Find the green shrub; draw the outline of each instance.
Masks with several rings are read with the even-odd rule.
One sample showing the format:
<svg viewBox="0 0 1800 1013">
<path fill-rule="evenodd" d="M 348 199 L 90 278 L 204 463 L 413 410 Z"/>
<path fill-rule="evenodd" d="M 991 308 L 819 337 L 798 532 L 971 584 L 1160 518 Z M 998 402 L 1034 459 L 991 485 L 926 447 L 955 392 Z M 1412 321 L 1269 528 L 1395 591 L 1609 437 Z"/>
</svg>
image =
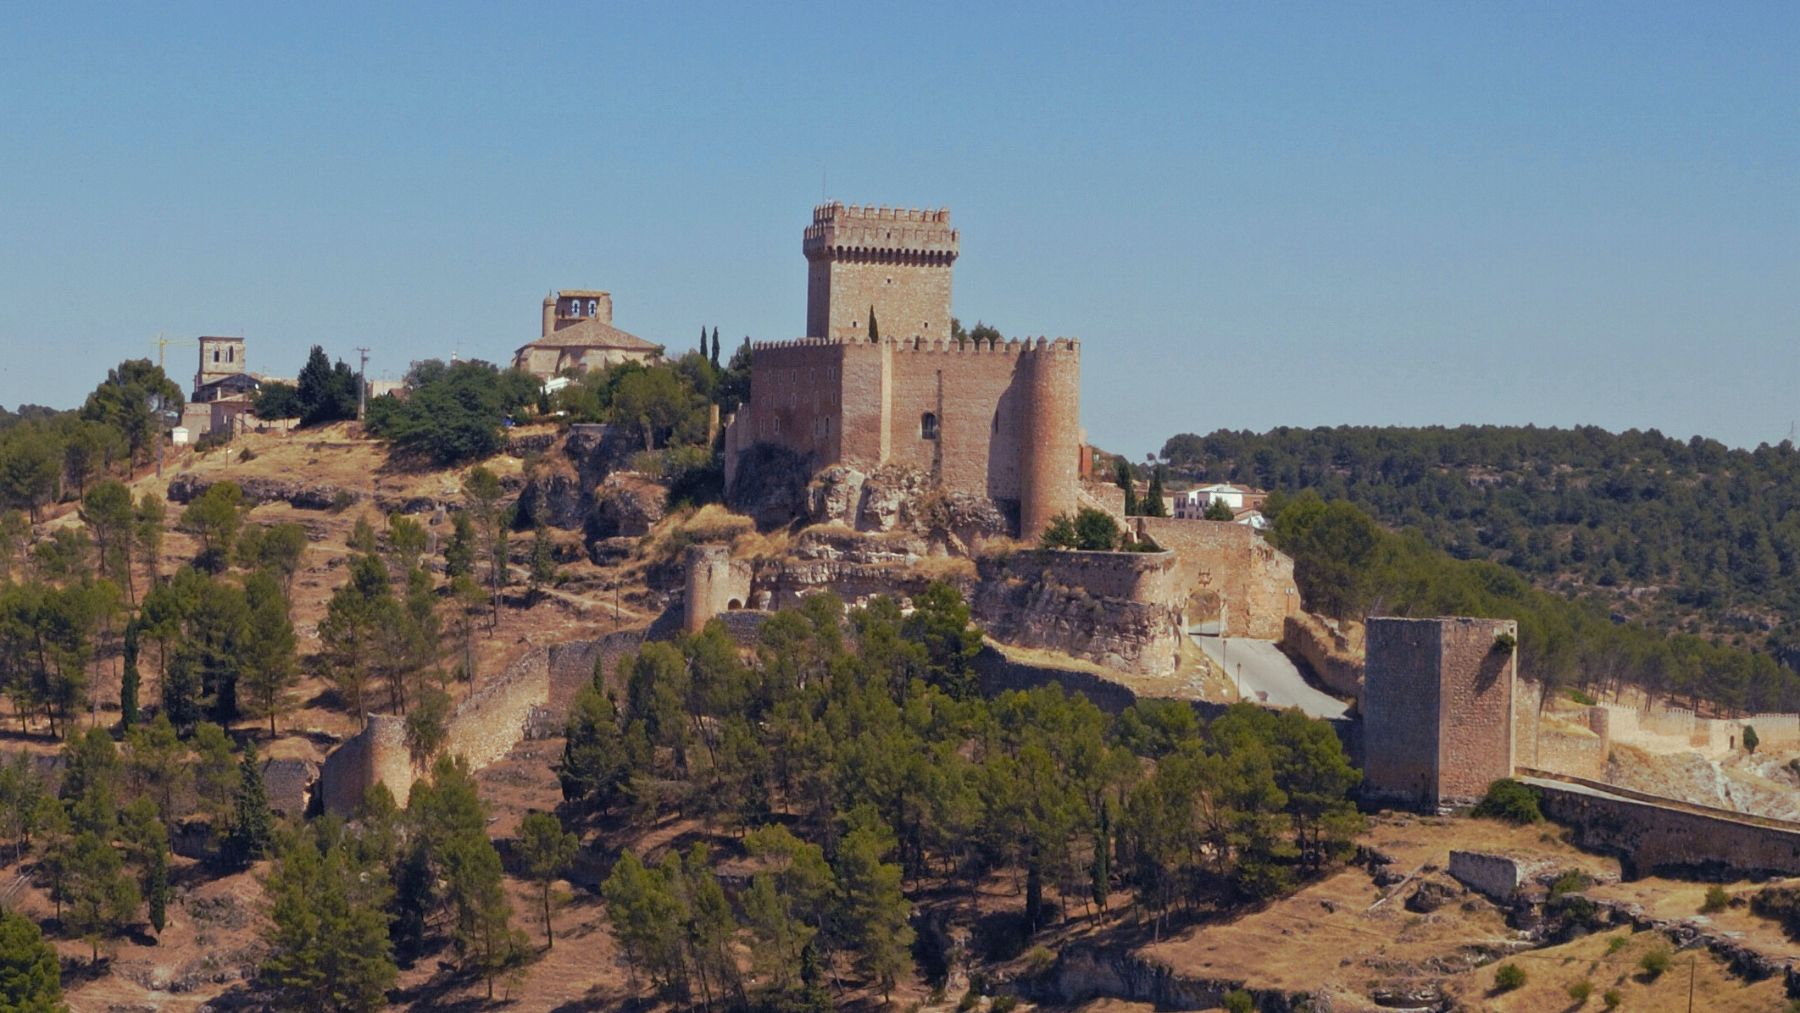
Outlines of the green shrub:
<svg viewBox="0 0 1800 1013">
<path fill-rule="evenodd" d="M 1556 898 L 1567 894 L 1580 892 L 1591 885 L 1591 880 L 1579 870 L 1571 869 L 1563 872 L 1552 882 L 1549 892 L 1550 898 Z"/>
<path fill-rule="evenodd" d="M 1517 646 L 1517 639 L 1512 633 L 1502 632 L 1496 635 L 1492 647 L 1493 651 L 1497 653 L 1510 654 L 1514 652 Z"/>
<path fill-rule="evenodd" d="M 1571 1000 L 1578 1004 L 1583 1004 L 1591 997 L 1594 987 L 1590 981 L 1583 980 L 1573 983 L 1568 987 L 1567 992 Z"/>
<path fill-rule="evenodd" d="M 1611 956 L 1617 953 L 1628 945 L 1628 938 L 1625 936 L 1617 936 L 1609 939 L 1607 949 L 1607 955 Z"/>
<path fill-rule="evenodd" d="M 1503 778 L 1493 782 L 1489 787 L 1485 796 L 1473 811 L 1475 816 L 1496 819 L 1519 825 L 1540 822 L 1544 819 L 1537 794 L 1531 787 L 1511 778 Z"/>
<path fill-rule="evenodd" d="M 1056 961 L 1055 953 L 1045 946 L 1039 945 L 1030 949 L 1025 956 L 1028 972 L 1035 976 L 1049 971 Z"/>
<path fill-rule="evenodd" d="M 1521 987 L 1526 983 L 1527 977 L 1525 971 L 1516 964 L 1508 963 L 1500 965 L 1495 974 L 1494 983 L 1495 990 L 1501 992 L 1513 991 Z"/>
<path fill-rule="evenodd" d="M 1752 912 L 1758 916 L 1778 921 L 1790 938 L 1800 939 L 1800 889 L 1792 887 L 1769 887 L 1760 891 L 1751 898 L 1750 907 Z"/>
<path fill-rule="evenodd" d="M 1646 953 L 1639 961 L 1639 967 L 1652 979 L 1657 978 L 1668 970 L 1672 962 L 1672 955 L 1668 948 L 1659 945 Z"/>
<path fill-rule="evenodd" d="M 1587 706 L 1595 706 L 1597 703 L 1597 699 L 1577 688 L 1571 687 L 1565 690 L 1565 695 L 1572 701 Z"/>
<path fill-rule="evenodd" d="M 1746 725 L 1743 732 L 1742 741 L 1744 747 L 1746 751 L 1753 754 L 1756 750 L 1759 744 L 1759 738 L 1753 726 Z"/>
<path fill-rule="evenodd" d="M 1616 1009 L 1622 1004 L 1623 998 L 1622 992 L 1615 988 L 1606 990 L 1602 997 L 1605 1009 L 1610 1010 Z"/>
<path fill-rule="evenodd" d="M 1709 914 L 1724 910 L 1729 905 L 1730 895 L 1722 886 L 1714 885 L 1707 889 L 1701 911 L 1703 913 Z"/>
<path fill-rule="evenodd" d="M 1227 993 L 1223 998 L 1223 1009 L 1231 1013 L 1254 1013 L 1255 1007 L 1254 999 L 1249 992 L 1240 989 Z"/>
</svg>

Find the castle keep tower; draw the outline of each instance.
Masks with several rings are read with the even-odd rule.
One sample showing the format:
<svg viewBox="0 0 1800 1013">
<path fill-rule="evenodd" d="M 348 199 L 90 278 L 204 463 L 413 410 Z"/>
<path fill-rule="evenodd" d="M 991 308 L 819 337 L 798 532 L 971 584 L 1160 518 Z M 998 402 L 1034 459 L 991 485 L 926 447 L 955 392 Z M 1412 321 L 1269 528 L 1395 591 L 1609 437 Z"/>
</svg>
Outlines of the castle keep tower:
<svg viewBox="0 0 1800 1013">
<path fill-rule="evenodd" d="M 245 357 L 245 337 L 203 336 L 198 339 L 199 347 L 199 365 L 194 384 L 196 390 L 212 382 L 246 372 Z"/>
<path fill-rule="evenodd" d="M 1512 720 L 1515 683 L 1517 622 L 1509 620 L 1462 618 L 1405 619 L 1372 617 L 1367 621 L 1365 681 L 1362 701 L 1365 786 L 1369 795 L 1438 809 L 1479 800 L 1494 780 L 1512 776 L 1514 769 Z"/>
<path fill-rule="evenodd" d="M 874 309 L 882 338 L 949 338 L 952 266 L 959 253 L 959 234 L 950 225 L 948 209 L 920 210 L 833 203 L 815 206 L 811 225 L 804 232 L 803 251 L 808 263 L 807 336 L 840 339 L 867 338 L 869 309 Z"/>
</svg>

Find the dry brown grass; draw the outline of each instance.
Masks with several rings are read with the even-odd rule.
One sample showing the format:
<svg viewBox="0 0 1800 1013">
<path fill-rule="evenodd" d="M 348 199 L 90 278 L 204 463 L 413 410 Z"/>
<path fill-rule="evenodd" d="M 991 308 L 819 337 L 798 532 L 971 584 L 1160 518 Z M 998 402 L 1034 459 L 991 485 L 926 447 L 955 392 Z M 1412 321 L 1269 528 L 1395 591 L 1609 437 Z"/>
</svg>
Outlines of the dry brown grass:
<svg viewBox="0 0 1800 1013">
<path fill-rule="evenodd" d="M 1620 1010 L 1676 1013 L 1690 1009 L 1737 1013 L 1784 1010 L 1786 1003 L 1780 978 L 1749 984 L 1730 974 L 1724 964 L 1704 950 L 1676 952 L 1670 969 L 1654 980 L 1641 972 L 1638 965 L 1644 954 L 1653 948 L 1673 949 L 1666 937 L 1654 932 L 1631 933 L 1624 929 L 1506 958 L 1527 972 L 1526 986 L 1510 992 L 1496 994 L 1492 989 L 1496 964 L 1457 974 L 1447 982 L 1446 993 L 1467 1004 L 1467 1008 L 1498 1011 L 1603 1010 L 1602 994 L 1616 988 L 1624 998 Z M 1590 981 L 1594 990 L 1584 1006 L 1574 1004 L 1567 991 L 1570 985 L 1580 981 Z M 1610 939 L 1624 939 L 1623 948 L 1609 954 Z"/>
</svg>

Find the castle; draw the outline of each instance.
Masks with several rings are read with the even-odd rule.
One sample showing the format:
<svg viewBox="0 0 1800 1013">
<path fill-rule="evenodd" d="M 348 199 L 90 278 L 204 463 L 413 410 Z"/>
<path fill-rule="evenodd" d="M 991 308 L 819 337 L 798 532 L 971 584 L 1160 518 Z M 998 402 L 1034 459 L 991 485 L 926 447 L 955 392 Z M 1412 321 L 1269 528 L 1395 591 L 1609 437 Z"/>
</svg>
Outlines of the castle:
<svg viewBox="0 0 1800 1013">
<path fill-rule="evenodd" d="M 595 290 L 564 290 L 546 295 L 542 305 L 541 337 L 516 349 L 512 365 L 547 380 L 569 369 L 603 369 L 626 362 L 649 362 L 660 356 L 662 347 L 613 326 L 613 299 L 608 292 Z"/>
<path fill-rule="evenodd" d="M 813 472 L 838 463 L 870 470 L 891 464 L 917 469 L 944 491 L 987 497 L 1015 520 L 1019 536 L 1032 539 L 1058 514 L 1075 510 L 1082 438 L 1079 423 L 1080 342 L 1071 339 L 979 341 L 951 334 L 951 268 L 959 253 L 959 237 L 946 210 L 893 209 L 831 203 L 815 208 L 801 247 L 808 261 L 807 336 L 797 340 L 753 344 L 751 397 L 731 421 L 726 432 L 726 477 L 729 488 L 747 452 L 762 444 L 798 454 Z"/>
</svg>

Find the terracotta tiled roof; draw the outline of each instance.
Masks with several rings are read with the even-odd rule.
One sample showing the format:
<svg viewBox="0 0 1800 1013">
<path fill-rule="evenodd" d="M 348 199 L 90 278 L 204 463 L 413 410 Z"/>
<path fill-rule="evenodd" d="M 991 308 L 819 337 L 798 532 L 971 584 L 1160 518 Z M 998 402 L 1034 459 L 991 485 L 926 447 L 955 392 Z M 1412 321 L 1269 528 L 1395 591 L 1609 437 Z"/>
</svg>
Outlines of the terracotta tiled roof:
<svg viewBox="0 0 1800 1013">
<path fill-rule="evenodd" d="M 579 322 L 559 329 L 547 336 L 541 337 L 522 346 L 520 350 L 532 347 L 570 347 L 613 348 L 647 352 L 660 350 L 660 346 L 593 318 L 585 318 Z"/>
</svg>

